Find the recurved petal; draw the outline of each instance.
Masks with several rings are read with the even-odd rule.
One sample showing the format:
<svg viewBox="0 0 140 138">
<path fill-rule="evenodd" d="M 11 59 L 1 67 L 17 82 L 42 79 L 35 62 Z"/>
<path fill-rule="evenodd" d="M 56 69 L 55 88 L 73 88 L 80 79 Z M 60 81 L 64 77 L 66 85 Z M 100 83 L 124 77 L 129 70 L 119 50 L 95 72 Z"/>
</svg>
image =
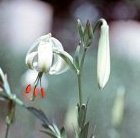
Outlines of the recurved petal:
<svg viewBox="0 0 140 138">
<path fill-rule="evenodd" d="M 55 59 L 53 64 L 51 68 L 50 69 L 49 74 L 50 74 L 53 75 L 51 74 L 57 75 L 62 73 L 68 70 L 69 68 L 69 67 L 65 61 L 59 56 L 55 54 L 54 55 L 54 59 Z"/>
<path fill-rule="evenodd" d="M 45 42 L 49 40 L 51 37 L 51 33 L 50 33 L 46 35 L 44 35 L 42 36 L 37 39 L 32 45 L 28 51 L 27 54 L 37 50 L 38 47 L 41 42 Z"/>
<path fill-rule="evenodd" d="M 33 64 L 34 60 L 37 55 L 37 52 L 31 52 L 33 53 L 28 53 L 26 56 L 25 63 L 26 61 L 27 66 L 31 69 L 35 68 L 34 67 Z"/>
<path fill-rule="evenodd" d="M 39 71 L 44 72 L 48 72 L 52 64 L 53 57 L 53 53 L 52 44 L 49 42 L 41 42 L 38 47 L 38 65 Z"/>
<path fill-rule="evenodd" d="M 109 40 L 109 27 L 106 22 L 107 21 L 103 20 L 103 23 L 101 27 L 101 31 L 99 41 L 98 50 L 97 65 L 97 75 L 98 83 L 100 88 L 104 88 L 106 84 L 108 81 L 110 73 L 110 55 Z"/>
<path fill-rule="evenodd" d="M 62 51 L 58 51 L 62 54 L 66 56 L 64 57 L 67 57 L 73 64 L 73 59 L 71 55 L 65 51 L 64 50 Z"/>
<path fill-rule="evenodd" d="M 51 38 L 53 49 L 60 50 L 64 50 L 62 45 L 60 41 L 57 39 L 53 37 L 51 37 Z"/>
<path fill-rule="evenodd" d="M 67 62 L 59 55 L 54 53 L 54 60 L 49 72 L 49 74 L 53 75 L 51 74 L 57 75 L 61 74 L 65 72 L 69 69 L 69 66 Z M 67 53 L 68 52 L 62 51 L 60 52 L 63 53 L 72 63 L 73 61 L 73 60 L 72 56 Z"/>
<path fill-rule="evenodd" d="M 28 54 L 32 52 L 37 51 L 37 48 L 40 42 L 40 38 L 36 40 L 29 49 L 27 53 Z"/>
</svg>

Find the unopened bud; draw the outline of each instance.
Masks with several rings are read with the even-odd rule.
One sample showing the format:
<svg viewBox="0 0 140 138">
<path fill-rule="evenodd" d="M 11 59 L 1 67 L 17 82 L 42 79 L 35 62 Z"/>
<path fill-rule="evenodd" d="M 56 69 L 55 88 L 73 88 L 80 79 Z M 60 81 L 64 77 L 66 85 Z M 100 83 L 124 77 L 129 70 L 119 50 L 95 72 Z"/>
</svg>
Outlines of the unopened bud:
<svg viewBox="0 0 140 138">
<path fill-rule="evenodd" d="M 105 86 L 108 81 L 110 74 L 110 55 L 109 40 L 109 27 L 107 23 L 104 19 L 99 20 L 102 22 L 100 35 L 98 47 L 98 51 L 97 64 L 97 79 L 99 86 L 101 89 L 105 87 Z"/>
</svg>

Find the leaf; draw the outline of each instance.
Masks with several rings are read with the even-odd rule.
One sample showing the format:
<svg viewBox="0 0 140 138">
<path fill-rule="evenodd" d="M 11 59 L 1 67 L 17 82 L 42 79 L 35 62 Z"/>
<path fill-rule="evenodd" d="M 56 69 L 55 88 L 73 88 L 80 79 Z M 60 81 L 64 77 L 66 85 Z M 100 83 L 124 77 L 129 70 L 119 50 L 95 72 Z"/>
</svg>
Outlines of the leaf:
<svg viewBox="0 0 140 138">
<path fill-rule="evenodd" d="M 57 136 L 56 136 L 50 132 L 42 130 L 40 132 L 44 133 L 48 135 L 52 138 L 57 138 Z"/>
<path fill-rule="evenodd" d="M 87 138 L 88 136 L 89 123 L 89 122 L 85 124 L 83 129 L 81 129 L 80 138 Z"/>
<path fill-rule="evenodd" d="M 21 106 L 25 106 L 23 102 L 14 94 L 11 93 L 10 97 L 9 98 L 17 104 Z"/>
<path fill-rule="evenodd" d="M 82 24 L 79 18 L 77 21 L 78 31 L 81 41 L 83 41 L 84 31 L 84 29 Z"/>
<path fill-rule="evenodd" d="M 54 132 L 57 136 L 60 136 L 61 135 L 59 130 L 57 126 L 55 126 L 57 125 L 53 123 L 52 125 Z"/>
<path fill-rule="evenodd" d="M 86 26 L 84 32 L 84 45 L 85 47 L 89 47 L 91 45 L 93 37 L 93 32 L 92 27 L 89 21 L 89 19 L 86 24 Z"/>
<path fill-rule="evenodd" d="M 45 124 L 48 125 L 50 124 L 48 119 L 43 111 L 35 108 L 33 107 L 25 107 L 31 112 L 40 120 Z"/>
<path fill-rule="evenodd" d="M 50 129 L 49 128 L 48 124 L 42 124 L 42 127 L 46 129 Z"/>
</svg>

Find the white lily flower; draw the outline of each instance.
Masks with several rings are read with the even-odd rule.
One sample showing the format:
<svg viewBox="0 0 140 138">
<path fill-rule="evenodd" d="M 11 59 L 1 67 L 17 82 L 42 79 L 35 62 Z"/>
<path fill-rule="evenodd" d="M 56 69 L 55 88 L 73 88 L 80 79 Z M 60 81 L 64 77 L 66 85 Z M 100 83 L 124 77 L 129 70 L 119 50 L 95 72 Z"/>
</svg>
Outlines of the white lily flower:
<svg viewBox="0 0 140 138">
<path fill-rule="evenodd" d="M 38 73 L 37 79 L 36 79 L 34 88 L 34 95 L 38 95 L 36 94 L 35 93 L 38 93 L 38 88 L 35 87 L 37 86 L 39 81 L 41 82 L 41 80 L 43 73 L 47 73 L 53 75 L 57 75 L 62 73 L 68 70 L 69 68 L 69 66 L 63 58 L 58 54 L 56 53 L 60 53 L 64 55 L 73 63 L 73 59 L 72 56 L 65 51 L 64 50 L 62 45 L 59 40 L 55 39 L 57 38 L 52 37 L 50 33 L 49 34 L 42 36 L 38 39 L 37 39 L 33 45 L 29 50 L 27 53 L 26 58 L 26 63 L 29 68 L 37 71 Z M 26 93 L 29 93 L 31 90 L 31 85 L 29 84 L 26 88 Z M 44 88 L 41 88 L 43 94 L 41 95 L 44 95 Z"/>
<path fill-rule="evenodd" d="M 110 74 L 110 54 L 109 39 L 109 27 L 107 23 L 104 19 L 99 20 L 102 22 L 101 29 L 100 37 L 99 39 L 98 50 L 97 65 L 97 75 L 98 83 L 100 88 L 104 88 L 106 84 L 108 81 Z"/>
<path fill-rule="evenodd" d="M 68 58 L 73 62 L 73 58 L 65 51 L 64 50 L 62 45 L 59 40 L 55 39 L 57 38 L 52 37 L 50 33 L 49 34 L 42 36 L 37 40 L 29 50 L 26 56 L 26 63 L 30 69 L 35 69 L 39 72 L 44 72 L 50 74 L 60 74 L 68 70 L 69 66 L 68 65 L 59 55 L 54 53 L 56 50 L 60 52 L 66 53 Z"/>
</svg>

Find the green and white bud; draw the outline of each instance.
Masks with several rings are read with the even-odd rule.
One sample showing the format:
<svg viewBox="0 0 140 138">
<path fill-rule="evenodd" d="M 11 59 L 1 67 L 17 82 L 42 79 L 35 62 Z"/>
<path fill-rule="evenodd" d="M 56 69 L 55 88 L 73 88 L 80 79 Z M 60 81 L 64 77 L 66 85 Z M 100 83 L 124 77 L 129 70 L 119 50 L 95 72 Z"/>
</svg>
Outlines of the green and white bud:
<svg viewBox="0 0 140 138">
<path fill-rule="evenodd" d="M 99 86 L 99 88 L 102 88 L 100 89 L 104 88 L 107 83 L 109 79 L 110 73 L 110 54 L 109 39 L 109 27 L 107 23 L 104 19 L 101 19 L 100 22 L 102 22 L 100 35 L 98 47 L 97 68 L 97 79 Z"/>
</svg>

